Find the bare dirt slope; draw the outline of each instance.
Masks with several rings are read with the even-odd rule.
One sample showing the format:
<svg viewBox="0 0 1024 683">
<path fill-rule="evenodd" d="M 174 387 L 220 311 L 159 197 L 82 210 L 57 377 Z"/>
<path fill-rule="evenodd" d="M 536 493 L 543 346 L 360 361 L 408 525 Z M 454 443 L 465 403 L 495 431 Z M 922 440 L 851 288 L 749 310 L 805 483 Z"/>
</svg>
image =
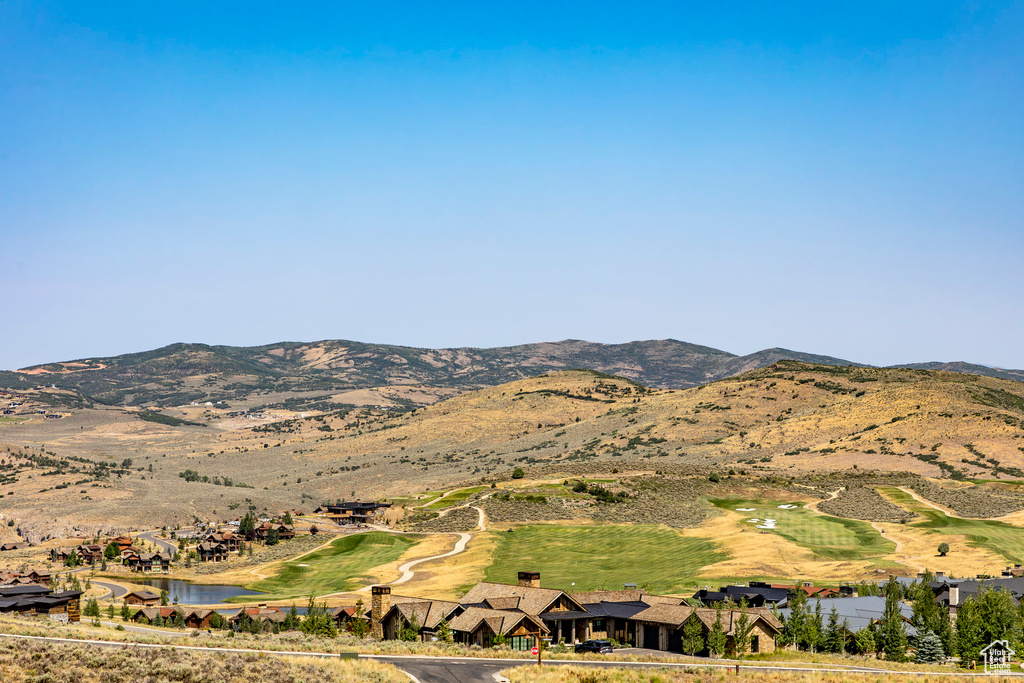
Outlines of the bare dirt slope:
<svg viewBox="0 0 1024 683">
<path fill-rule="evenodd" d="M 406 495 L 430 488 L 509 477 L 514 468 L 554 467 L 568 472 L 597 463 L 642 463 L 652 470 L 685 464 L 709 471 L 738 467 L 762 474 L 841 471 L 853 468 L 915 473 L 931 477 L 1024 478 L 1024 384 L 950 372 L 808 365 L 784 360 L 772 366 L 689 390 L 652 390 L 628 380 L 588 371 L 560 372 L 475 391 L 405 413 L 371 408 L 313 413 L 279 410 L 259 418 L 212 418 L 208 407 L 186 405 L 163 411 L 170 416 L 210 426 L 168 425 L 142 421 L 134 413 L 112 407 L 65 409 L 65 418 L 53 420 L 30 414 L 27 420 L 0 423 L 0 493 L 5 493 L 0 514 L 57 529 L 102 523 L 116 525 L 190 520 L 193 515 L 223 517 L 250 504 L 273 511 L 290 507 L 310 509 L 325 499 Z"/>
</svg>

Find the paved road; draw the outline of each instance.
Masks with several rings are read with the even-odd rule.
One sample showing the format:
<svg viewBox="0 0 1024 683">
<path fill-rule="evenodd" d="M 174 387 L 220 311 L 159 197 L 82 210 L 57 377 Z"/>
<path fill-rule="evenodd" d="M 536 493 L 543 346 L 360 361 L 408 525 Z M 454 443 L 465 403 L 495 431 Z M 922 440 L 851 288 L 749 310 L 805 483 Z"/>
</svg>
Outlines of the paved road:
<svg viewBox="0 0 1024 683">
<path fill-rule="evenodd" d="M 105 588 L 110 592 L 106 595 L 99 596 L 100 599 L 108 597 L 109 594 L 115 599 L 123 596 L 128 592 L 127 588 L 114 583 L 90 579 L 92 586 L 100 586 Z"/>
<path fill-rule="evenodd" d="M 503 669 L 530 664 L 530 660 L 520 660 L 448 657 L 409 655 L 405 656 L 359 655 L 359 657 L 390 663 L 404 671 L 420 683 L 493 683 L 501 680 L 498 673 Z M 265 651 L 237 648 L 222 648 L 88 640 L 17 635 L 0 633 L 0 639 L 45 641 L 104 647 L 175 648 L 173 649 L 217 653 L 258 653 L 263 655 L 320 658 L 333 658 L 339 655 L 328 653 Z M 761 665 L 743 664 L 744 671 L 777 671 L 883 675 L 888 674 L 935 676 L 935 672 L 905 671 L 894 671 L 864 667 L 848 668 L 816 668 L 795 664 L 776 663 Z M 733 669 L 735 665 L 722 663 L 653 663 L 641 662 L 544 660 L 547 665 L 572 665 L 602 668 L 609 667 L 691 669 Z M 967 678 L 992 676 L 986 673 L 951 670 L 940 675 Z M 1024 674 L 1003 674 L 1021 679 Z M 133 631 L 142 629 L 136 626 Z"/>
<path fill-rule="evenodd" d="M 154 531 L 152 532 L 141 533 L 137 535 L 141 538 L 156 544 L 162 549 L 169 552 L 172 556 L 179 549 L 176 543 L 166 540 L 157 537 L 158 531 Z"/>
</svg>

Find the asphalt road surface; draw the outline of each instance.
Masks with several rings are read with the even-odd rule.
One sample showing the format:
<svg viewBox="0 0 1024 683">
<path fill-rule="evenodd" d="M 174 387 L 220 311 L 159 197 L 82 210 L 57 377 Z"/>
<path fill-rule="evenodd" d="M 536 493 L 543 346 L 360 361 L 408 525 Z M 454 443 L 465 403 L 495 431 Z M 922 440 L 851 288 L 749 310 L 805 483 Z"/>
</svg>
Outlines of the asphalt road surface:
<svg viewBox="0 0 1024 683">
<path fill-rule="evenodd" d="M 179 549 L 176 543 L 166 540 L 157 537 L 158 531 L 154 531 L 152 532 L 142 533 L 138 534 L 139 537 L 148 541 L 156 544 L 163 550 L 169 552 L 172 556 Z"/>
<path fill-rule="evenodd" d="M 90 580 L 92 585 L 104 587 L 110 591 L 110 597 L 119 598 L 123 596 L 128 592 L 126 588 L 117 584 L 91 579 Z M 101 599 L 109 596 L 99 596 Z"/>
</svg>

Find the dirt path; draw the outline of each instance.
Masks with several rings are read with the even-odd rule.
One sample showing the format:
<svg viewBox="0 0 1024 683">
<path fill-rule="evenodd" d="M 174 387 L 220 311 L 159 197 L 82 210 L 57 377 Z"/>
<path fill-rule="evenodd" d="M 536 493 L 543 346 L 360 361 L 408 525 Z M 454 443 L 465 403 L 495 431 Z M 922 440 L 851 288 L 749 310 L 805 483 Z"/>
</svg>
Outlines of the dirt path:
<svg viewBox="0 0 1024 683">
<path fill-rule="evenodd" d="M 806 504 L 803 508 L 822 514 L 829 514 L 821 512 L 818 508 L 819 504 L 828 500 L 834 500 L 844 489 L 841 488 L 829 493 L 827 499 L 819 500 Z"/>
<path fill-rule="evenodd" d="M 963 517 L 955 512 L 953 510 L 942 505 L 926 499 L 917 494 L 914 490 L 902 487 L 894 487 L 911 496 L 915 501 L 939 511 L 950 517 L 963 519 Z"/>
<path fill-rule="evenodd" d="M 459 538 L 453 549 L 447 552 L 408 561 L 397 568 L 401 576 L 389 585 L 394 585 L 406 583 L 412 580 L 415 576 L 413 568 L 421 564 L 454 556 L 464 552 L 474 534 L 466 532 L 456 532 Z M 487 530 L 485 513 L 481 507 L 468 504 L 446 509 L 439 512 L 438 517 L 443 517 L 450 512 L 458 509 L 471 508 L 477 511 L 478 515 L 477 531 L 483 532 Z M 370 586 L 366 586 L 354 592 L 363 593 L 370 591 Z M 342 593 L 333 593 L 322 597 L 344 594 Z M 391 530 L 392 533 L 404 533 Z M 439 532 L 447 534 L 454 532 Z"/>
</svg>

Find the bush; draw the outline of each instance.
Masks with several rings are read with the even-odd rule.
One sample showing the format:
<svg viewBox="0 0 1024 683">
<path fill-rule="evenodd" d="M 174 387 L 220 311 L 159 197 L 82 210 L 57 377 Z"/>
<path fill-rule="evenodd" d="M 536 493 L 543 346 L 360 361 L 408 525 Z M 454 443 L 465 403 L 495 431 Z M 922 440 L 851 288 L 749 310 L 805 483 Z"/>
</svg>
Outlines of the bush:
<svg viewBox="0 0 1024 683">
<path fill-rule="evenodd" d="M 709 475 L 708 480 L 713 483 L 717 483 L 721 480 L 720 479 L 719 475 L 717 473 L 713 473 Z"/>
<path fill-rule="evenodd" d="M 521 479 L 525 477 L 525 471 L 520 467 L 516 467 L 513 472 L 512 477 L 514 479 Z"/>
<path fill-rule="evenodd" d="M 947 542 L 943 542 L 939 544 L 937 549 L 940 555 L 941 556 L 945 556 L 949 551 L 949 546 Z"/>
</svg>

